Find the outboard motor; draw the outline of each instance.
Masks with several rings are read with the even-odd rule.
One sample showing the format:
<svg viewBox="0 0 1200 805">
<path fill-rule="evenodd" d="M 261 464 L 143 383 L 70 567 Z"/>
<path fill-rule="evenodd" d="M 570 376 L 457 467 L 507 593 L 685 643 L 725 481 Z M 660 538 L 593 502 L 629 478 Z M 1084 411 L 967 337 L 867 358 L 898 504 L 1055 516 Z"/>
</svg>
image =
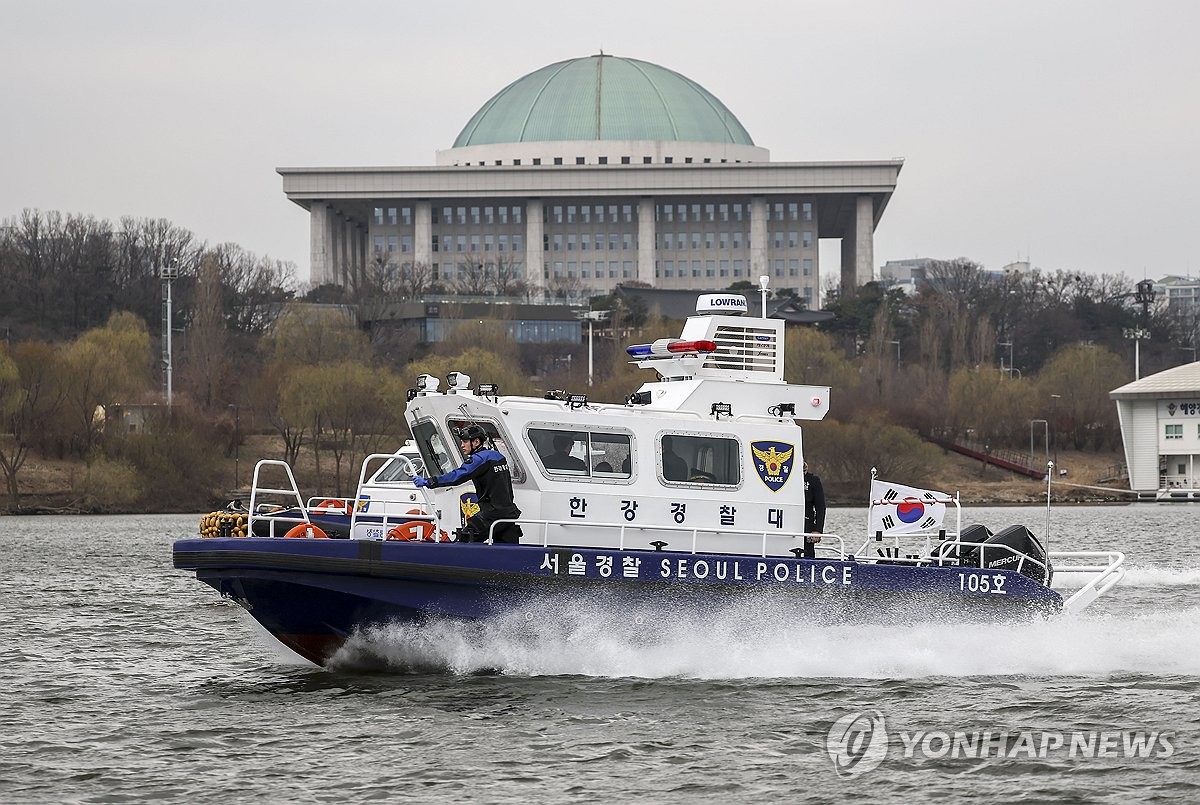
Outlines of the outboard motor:
<svg viewBox="0 0 1200 805">
<path fill-rule="evenodd" d="M 931 556 L 936 562 L 941 559 L 940 564 L 957 565 L 965 567 L 978 567 L 978 547 L 972 546 L 962 546 L 958 542 L 975 543 L 984 543 L 993 536 L 992 532 L 981 524 L 972 524 L 963 529 L 957 541 L 950 541 L 942 542 L 933 549 Z"/>
<path fill-rule="evenodd" d="M 984 546 L 975 557 L 977 566 L 986 569 L 1016 570 L 1038 583 L 1049 586 L 1052 579 L 1053 572 L 1046 549 L 1034 534 L 1024 525 L 1014 525 L 1006 528 L 984 541 Z M 1012 550 L 1007 550 L 997 546 L 1006 546 Z"/>
</svg>

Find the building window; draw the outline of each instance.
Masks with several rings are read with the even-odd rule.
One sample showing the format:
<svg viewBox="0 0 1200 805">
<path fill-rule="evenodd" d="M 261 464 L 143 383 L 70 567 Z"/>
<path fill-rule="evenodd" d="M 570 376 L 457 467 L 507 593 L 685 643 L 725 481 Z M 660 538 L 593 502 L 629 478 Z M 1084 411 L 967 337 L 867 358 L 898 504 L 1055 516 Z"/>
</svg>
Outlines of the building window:
<svg viewBox="0 0 1200 805">
<path fill-rule="evenodd" d="M 665 157 L 664 162 L 667 164 L 672 164 L 673 162 L 673 157 L 667 156 L 669 157 Z"/>
<path fill-rule="evenodd" d="M 718 240 L 718 248 L 722 250 L 727 250 L 729 246 L 729 233 L 724 231 L 719 233 Z"/>
<path fill-rule="evenodd" d="M 553 160 L 553 164 L 556 165 L 562 165 L 563 161 L 562 157 L 555 157 Z M 561 277 L 561 274 L 557 275 Z"/>
<path fill-rule="evenodd" d="M 794 221 L 799 219 L 799 205 L 795 202 L 791 202 L 787 204 L 788 219 Z"/>
<path fill-rule="evenodd" d="M 646 164 L 651 164 L 653 159 L 649 156 L 644 156 L 643 159 L 643 163 Z"/>
<path fill-rule="evenodd" d="M 733 204 L 734 219 L 739 222 L 743 220 L 743 204 L 739 203 Z"/>
<path fill-rule="evenodd" d="M 608 238 L 609 246 L 609 250 L 612 251 L 618 250 L 619 246 L 619 237 L 617 233 L 609 233 Z"/>
<path fill-rule="evenodd" d="M 709 261 L 705 261 L 705 276 L 710 278 L 715 276 L 716 263 L 712 260 L 707 260 Z"/>
<path fill-rule="evenodd" d="M 772 237 L 773 247 L 776 249 L 781 249 L 783 246 L 783 241 L 784 233 L 781 231 L 776 231 L 772 233 Z"/>
<path fill-rule="evenodd" d="M 742 247 L 742 233 L 738 231 L 734 231 L 732 234 L 732 246 L 733 250 L 740 250 Z"/>
<path fill-rule="evenodd" d="M 410 253 L 412 250 L 413 237 L 410 235 L 403 235 L 400 240 L 402 253 Z"/>
<path fill-rule="evenodd" d="M 667 261 L 663 261 L 664 271 L 665 277 L 670 278 L 674 276 L 674 261 L 670 260 L 665 260 Z"/>
<path fill-rule="evenodd" d="M 788 231 L 787 236 L 787 242 L 788 248 L 793 249 L 797 247 L 798 243 L 798 233 L 795 231 Z"/>
<path fill-rule="evenodd" d="M 811 230 L 806 230 L 803 232 L 802 243 L 802 247 L 806 249 L 812 248 L 813 244 L 813 234 Z"/>
<path fill-rule="evenodd" d="M 602 157 L 598 157 L 598 164 L 604 165 L 608 164 L 608 158 L 605 156 L 600 156 Z"/>
<path fill-rule="evenodd" d="M 532 163 L 533 165 L 538 166 L 536 165 L 541 165 L 541 158 L 533 158 Z"/>
<path fill-rule="evenodd" d="M 692 272 L 692 277 L 697 278 L 701 277 L 702 266 L 702 262 L 698 260 L 694 260 L 691 262 Z"/>
<path fill-rule="evenodd" d="M 437 234 L 433 234 L 431 239 L 432 241 L 432 252 L 437 253 L 439 250 L 439 237 Z"/>
<path fill-rule="evenodd" d="M 576 234 L 568 234 L 566 241 L 566 251 L 576 251 Z"/>
<path fill-rule="evenodd" d="M 622 233 L 622 243 L 623 249 L 627 250 L 631 250 L 634 248 L 633 243 L 633 237 L 632 233 Z"/>
<path fill-rule="evenodd" d="M 376 225 L 383 225 L 383 208 L 377 208 L 379 207 L 373 209 L 374 217 L 374 221 Z"/>
<path fill-rule="evenodd" d="M 515 205 L 512 209 L 512 220 L 514 224 L 520 225 L 522 222 L 522 208 Z"/>
<path fill-rule="evenodd" d="M 563 244 L 563 236 L 560 234 L 554 234 L 552 242 L 554 251 L 561 251 Z"/>
<path fill-rule="evenodd" d="M 490 252 L 494 251 L 495 239 L 493 235 L 489 234 L 484 236 L 484 252 Z"/>
<path fill-rule="evenodd" d="M 375 236 L 373 239 L 373 247 L 375 255 L 379 255 L 383 252 L 385 240 L 383 236 Z"/>
<path fill-rule="evenodd" d="M 784 276 L 785 261 L 782 259 L 776 259 L 774 264 L 775 266 L 775 276 L 780 277 Z"/>
<path fill-rule="evenodd" d="M 630 164 L 632 159 L 628 156 L 622 156 L 621 159 L 621 164 Z"/>
<path fill-rule="evenodd" d="M 585 157 L 579 156 L 577 156 L 574 164 L 581 165 L 587 164 L 586 163 Z"/>
<path fill-rule="evenodd" d="M 568 205 L 566 208 L 566 221 L 571 224 L 575 223 L 576 219 L 576 213 L 577 209 L 575 205 Z"/>
<path fill-rule="evenodd" d="M 633 271 L 632 267 L 633 265 L 631 261 L 623 261 L 622 266 L 622 274 L 623 278 L 628 279 L 633 277 Z"/>
<path fill-rule="evenodd" d="M 804 276 L 811 276 L 813 272 L 813 260 L 810 258 L 804 258 L 802 262 Z"/>
<path fill-rule="evenodd" d="M 519 234 L 512 234 L 512 248 L 514 252 L 520 252 L 523 248 L 523 235 Z"/>
<path fill-rule="evenodd" d="M 1167 424 L 1165 427 L 1165 438 L 1169 440 L 1178 439 L 1182 439 L 1182 424 Z"/>
<path fill-rule="evenodd" d="M 799 259 L 789 259 L 788 270 L 789 277 L 797 277 L 799 274 Z"/>
<path fill-rule="evenodd" d="M 474 234 L 470 236 L 470 252 L 478 252 L 480 249 L 480 236 Z"/>
<path fill-rule="evenodd" d="M 802 204 L 802 219 L 805 221 L 809 221 L 813 220 L 813 206 L 811 202 L 806 202 Z"/>
<path fill-rule="evenodd" d="M 727 260 L 719 260 L 719 277 L 728 277 L 729 275 L 730 262 Z"/>
</svg>

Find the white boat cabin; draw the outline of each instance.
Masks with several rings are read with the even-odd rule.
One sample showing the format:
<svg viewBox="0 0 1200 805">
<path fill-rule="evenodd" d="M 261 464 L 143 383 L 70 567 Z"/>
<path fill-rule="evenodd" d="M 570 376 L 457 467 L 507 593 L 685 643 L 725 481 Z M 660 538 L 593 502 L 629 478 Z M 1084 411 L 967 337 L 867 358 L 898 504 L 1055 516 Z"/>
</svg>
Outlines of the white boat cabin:
<svg viewBox="0 0 1200 805">
<path fill-rule="evenodd" d="M 624 404 L 595 403 L 584 396 L 553 392 L 542 398 L 500 396 L 485 383 L 472 388 L 470 377 L 452 372 L 443 392 L 437 378 L 422 376 L 411 393 L 406 417 L 428 474 L 439 475 L 460 466 L 463 458 L 452 430 L 472 422 L 482 426 L 509 461 L 524 534 L 523 543 L 596 547 L 651 548 L 656 542 L 669 549 L 786 556 L 803 545 L 804 503 L 801 420 L 818 420 L 828 413 L 829 387 L 789 385 L 784 380 L 784 322 L 725 314 L 730 308 L 745 310 L 745 297 L 717 294 L 701 297 L 697 314 L 686 321 L 681 337 L 627 348 L 637 365 L 655 370 L 660 377 L 632 393 Z M 473 486 L 469 483 L 431 490 L 442 529 L 458 528 L 473 508 Z"/>
</svg>

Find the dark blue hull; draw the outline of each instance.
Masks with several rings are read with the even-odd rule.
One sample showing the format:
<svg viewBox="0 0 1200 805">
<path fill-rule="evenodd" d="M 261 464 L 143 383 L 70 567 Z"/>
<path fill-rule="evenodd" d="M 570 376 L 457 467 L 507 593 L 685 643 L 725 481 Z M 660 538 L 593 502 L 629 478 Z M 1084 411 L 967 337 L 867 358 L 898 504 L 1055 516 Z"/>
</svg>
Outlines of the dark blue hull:
<svg viewBox="0 0 1200 805">
<path fill-rule="evenodd" d="M 971 568 L 873 564 L 843 561 L 599 549 L 448 543 L 388 542 L 357 540 L 233 538 L 180 540 L 174 544 L 174 567 L 197 572 L 197 578 L 240 603 L 274 636 L 307 659 L 322 665 L 356 629 L 391 623 L 419 623 L 437 617 L 477 620 L 526 608 L 532 614 L 558 599 L 574 597 L 609 603 L 649 619 L 667 617 L 673 608 L 716 608 L 742 597 L 763 596 L 782 602 L 809 618 L 816 610 L 836 618 L 883 617 L 891 619 L 977 617 L 993 620 L 1061 610 L 1063 600 L 1056 592 L 1016 572 Z"/>
</svg>

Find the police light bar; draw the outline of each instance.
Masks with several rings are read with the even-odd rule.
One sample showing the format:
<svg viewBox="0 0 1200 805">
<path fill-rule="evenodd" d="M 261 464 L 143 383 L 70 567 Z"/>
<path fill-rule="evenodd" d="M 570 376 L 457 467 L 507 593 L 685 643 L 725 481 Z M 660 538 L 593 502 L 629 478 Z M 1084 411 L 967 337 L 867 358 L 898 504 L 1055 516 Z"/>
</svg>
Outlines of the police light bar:
<svg viewBox="0 0 1200 805">
<path fill-rule="evenodd" d="M 686 353 L 710 353 L 716 351 L 716 343 L 710 340 L 693 340 L 687 341 L 679 339 L 660 339 L 650 344 L 633 345 L 626 348 L 627 354 L 631 357 L 638 358 Z"/>
</svg>

